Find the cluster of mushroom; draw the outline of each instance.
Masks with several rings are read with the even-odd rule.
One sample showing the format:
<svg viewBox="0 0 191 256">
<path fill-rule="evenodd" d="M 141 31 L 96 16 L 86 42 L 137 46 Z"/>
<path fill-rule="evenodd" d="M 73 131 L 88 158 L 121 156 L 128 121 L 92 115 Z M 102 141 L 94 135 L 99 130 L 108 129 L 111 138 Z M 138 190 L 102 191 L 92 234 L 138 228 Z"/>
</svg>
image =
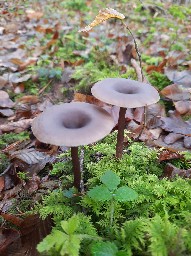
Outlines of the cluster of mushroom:
<svg viewBox="0 0 191 256">
<path fill-rule="evenodd" d="M 73 164 L 74 180 L 74 186 L 80 191 L 81 181 L 80 165 L 78 155 L 78 146 L 82 145 L 86 145 L 100 140 L 109 134 L 115 125 L 113 119 L 108 112 L 100 107 L 88 103 L 72 102 L 51 107 L 46 110 L 33 121 L 32 130 L 37 139 L 42 142 L 54 145 L 71 147 L 71 155 Z M 118 131 L 116 151 L 116 157 L 121 159 L 123 150 L 124 131 L 125 125 L 125 114 L 127 108 L 133 108 L 145 106 L 155 103 L 159 100 L 159 94 L 155 88 L 148 84 L 138 82 L 133 80 L 120 78 L 107 78 L 95 84 L 92 88 L 92 94 L 101 101 L 120 107 L 118 126 Z"/>
</svg>

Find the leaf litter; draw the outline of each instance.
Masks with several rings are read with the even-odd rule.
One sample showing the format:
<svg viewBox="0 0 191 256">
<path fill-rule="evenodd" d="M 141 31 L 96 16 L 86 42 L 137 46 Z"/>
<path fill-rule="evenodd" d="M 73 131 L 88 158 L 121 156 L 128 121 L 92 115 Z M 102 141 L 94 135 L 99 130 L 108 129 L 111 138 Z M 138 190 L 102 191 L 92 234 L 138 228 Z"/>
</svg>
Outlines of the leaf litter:
<svg viewBox="0 0 191 256">
<path fill-rule="evenodd" d="M 61 68 L 61 82 L 64 86 L 73 87 L 75 82 L 72 78 L 76 66 L 81 66 L 91 57 L 92 51 L 95 47 L 99 47 L 102 51 L 107 51 L 110 56 L 110 61 L 120 67 L 120 71 L 123 76 L 131 64 L 139 81 L 143 78 L 138 62 L 137 54 L 133 39 L 114 19 L 106 25 L 104 21 L 112 18 L 125 19 L 123 14 L 111 8 L 102 9 L 91 24 L 87 18 L 76 12 L 72 20 L 67 10 L 60 10 L 59 4 L 55 4 L 57 13 L 50 11 L 52 6 L 50 2 L 46 11 L 40 3 L 26 8 L 22 1 L 18 1 L 18 6 L 10 2 L 3 4 L 0 31 L 0 91 L 0 112 L 3 117 L 3 123 L 0 123 L 0 133 L 7 133 L 12 132 L 18 133 L 30 129 L 31 123 L 36 116 L 47 107 L 58 102 L 69 101 L 73 98 L 64 98 L 62 93 L 58 93 L 56 89 L 62 90 L 62 86 L 54 85 L 55 91 L 46 94 L 46 88 L 51 85 L 50 80 L 39 90 L 35 91 L 32 96 L 28 93 L 27 82 L 33 81 L 39 87 L 42 77 L 34 69 L 42 62 L 44 66 L 48 62 L 48 69 Z M 156 72 L 166 75 L 171 82 L 160 93 L 162 97 L 162 102 L 147 107 L 127 110 L 126 115 L 126 127 L 131 131 L 131 138 L 153 145 L 153 140 L 155 145 L 166 148 L 166 153 L 159 157 L 161 162 L 176 158 L 182 158 L 178 151 L 191 150 L 191 120 L 184 121 L 184 115 L 190 113 L 190 88 L 191 66 L 188 60 L 189 49 L 185 43 L 183 50 L 174 50 L 175 47 L 171 39 L 171 31 L 161 24 L 152 34 L 152 39 L 147 42 L 147 36 L 151 31 L 149 22 L 144 15 L 134 15 L 138 4 L 128 3 L 122 8 L 124 14 L 128 8 L 128 14 L 126 21 L 129 27 L 136 35 L 144 59 L 150 56 L 151 63 L 143 62 L 146 73 L 144 78 L 147 82 L 150 74 Z M 21 241 L 20 255 L 24 255 L 28 249 L 32 255 L 36 255 L 35 247 L 39 240 L 33 240 L 33 245 L 29 244 L 31 235 L 39 238 L 40 235 L 35 233 L 38 229 L 45 228 L 45 223 L 40 221 L 38 216 L 29 216 L 19 220 L 16 215 L 10 216 L 8 212 L 13 203 L 13 198 L 32 197 L 42 187 L 51 182 L 48 176 L 44 180 L 40 178 L 39 173 L 45 166 L 54 162 L 59 149 L 51 147 L 46 147 L 33 139 L 31 134 L 32 143 L 8 145 L 2 152 L 8 156 L 10 164 L 2 173 L 0 177 L 1 204 L 2 218 L 17 223 L 19 227 L 19 231 L 12 229 L 8 230 L 3 227 L 0 238 L 1 243 L 0 252 L 12 255 L 10 251 L 15 251 L 14 242 L 17 242 L 19 247 Z M 85 23 L 90 24 L 81 29 L 83 38 L 85 42 L 80 50 L 74 49 L 71 56 L 79 59 L 72 60 L 64 56 L 61 60 L 55 57 L 59 47 L 64 47 L 66 37 L 70 36 L 70 32 L 77 27 L 82 27 Z M 105 108 L 113 117 L 117 124 L 119 109 L 99 101 L 90 95 L 76 92 L 74 96 L 74 101 L 88 102 Z M 165 14 L 169 3 L 164 3 L 164 9 L 151 4 L 141 4 L 141 8 L 152 16 L 153 23 L 156 17 Z M 190 170 L 182 170 L 168 164 L 165 170 L 165 175 L 171 179 L 177 174 L 183 177 L 190 178 Z M 178 27 L 182 38 L 188 38 L 189 25 L 185 22 L 173 19 L 174 24 Z M 177 112 L 167 112 L 165 108 L 166 100 L 172 102 Z M 23 180 L 18 176 L 18 172 L 26 172 L 28 180 Z M 25 93 L 16 99 L 15 94 Z M 161 57 L 160 61 L 155 61 L 155 57 Z M 51 231 L 46 229 L 44 235 Z M 52 184 L 51 189 L 58 185 Z M 107 40 L 112 40 L 111 45 Z"/>
</svg>

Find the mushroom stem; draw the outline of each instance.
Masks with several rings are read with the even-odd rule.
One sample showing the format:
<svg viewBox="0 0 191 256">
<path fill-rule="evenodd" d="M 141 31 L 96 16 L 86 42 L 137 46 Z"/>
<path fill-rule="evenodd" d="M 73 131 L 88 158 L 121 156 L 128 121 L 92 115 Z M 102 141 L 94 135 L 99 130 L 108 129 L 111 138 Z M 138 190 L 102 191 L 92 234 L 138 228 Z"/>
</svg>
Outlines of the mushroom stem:
<svg viewBox="0 0 191 256">
<path fill-rule="evenodd" d="M 80 191 L 81 175 L 80 168 L 80 164 L 78 154 L 78 147 L 71 147 L 71 154 L 73 166 L 74 180 L 74 188 L 75 186 L 78 190 L 79 191 Z"/>
<path fill-rule="evenodd" d="M 118 133 L 117 137 L 116 154 L 116 158 L 121 159 L 122 155 L 123 148 L 124 136 L 125 120 L 125 116 L 127 108 L 120 107 L 118 123 Z"/>
</svg>

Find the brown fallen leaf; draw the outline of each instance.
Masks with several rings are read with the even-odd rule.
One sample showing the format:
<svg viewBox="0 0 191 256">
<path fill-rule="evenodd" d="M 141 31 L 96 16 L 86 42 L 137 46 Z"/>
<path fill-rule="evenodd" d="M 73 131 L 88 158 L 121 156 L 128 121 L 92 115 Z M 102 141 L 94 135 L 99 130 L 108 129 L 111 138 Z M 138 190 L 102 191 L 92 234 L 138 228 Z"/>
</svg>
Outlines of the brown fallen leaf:
<svg viewBox="0 0 191 256">
<path fill-rule="evenodd" d="M 176 109 L 176 111 L 177 111 L 182 115 L 183 115 L 189 112 L 190 114 L 191 110 L 191 101 L 185 100 L 183 101 L 181 101 L 173 102 Z"/>
<path fill-rule="evenodd" d="M 169 117 L 161 117 L 161 127 L 166 131 L 177 133 L 189 136 L 191 136 L 191 123 L 188 121 L 184 121 L 179 114 L 179 113 L 173 111 L 169 111 Z"/>
<path fill-rule="evenodd" d="M 34 104 L 38 103 L 40 101 L 38 96 L 34 95 L 27 95 L 23 96 L 16 101 L 20 102 L 24 104 L 27 103 Z"/>
<path fill-rule="evenodd" d="M 21 132 L 22 131 L 26 130 L 31 126 L 33 119 L 23 119 L 25 120 L 20 120 L 16 122 L 8 122 L 10 123 L 0 125 L 0 131 L 5 132 L 9 132 L 13 131 L 17 133 Z"/>
<path fill-rule="evenodd" d="M 182 169 L 180 169 L 169 163 L 167 163 L 166 168 L 165 166 L 163 177 L 167 177 L 170 178 L 170 179 L 175 177 L 178 176 L 186 178 L 191 178 L 191 169 L 186 170 Z"/>
<path fill-rule="evenodd" d="M 14 106 L 14 102 L 10 99 L 8 93 L 4 91 L 0 90 L 0 107 L 5 108 L 12 108 Z"/>
<path fill-rule="evenodd" d="M 42 16 L 43 18 L 44 13 L 43 15 L 43 12 L 37 11 L 32 9 L 28 9 L 26 10 L 27 18 L 30 19 L 36 19 L 39 20 Z"/>
<path fill-rule="evenodd" d="M 152 65 L 148 66 L 146 71 L 149 73 L 153 72 L 153 71 L 161 73 L 164 73 L 164 67 L 166 66 L 167 60 L 168 59 L 164 59 L 161 63 L 160 62 L 158 66 L 156 66 Z"/>
<path fill-rule="evenodd" d="M 189 100 L 190 98 L 190 96 L 191 88 L 189 88 L 185 86 L 177 84 L 172 84 L 168 86 L 167 86 L 163 89 L 160 91 L 160 94 L 174 101 L 180 101 Z"/>
<path fill-rule="evenodd" d="M 0 231 L 0 255 L 2 256 L 6 256 L 10 255 L 10 250 L 11 252 L 14 248 L 15 251 L 21 246 L 20 235 L 19 231 L 14 229 L 5 229 L 1 228 Z"/>
<path fill-rule="evenodd" d="M 175 142 L 172 144 L 166 144 L 164 141 L 165 136 L 161 135 L 158 139 L 153 141 L 154 146 L 160 147 L 168 150 L 172 152 L 176 152 L 180 151 L 180 152 L 184 151 L 188 151 L 191 152 L 191 150 L 186 148 L 185 147 L 183 143 L 183 140 L 179 140 Z"/>
<path fill-rule="evenodd" d="M 169 144 L 173 144 L 174 143 L 178 140 L 184 137 L 185 136 L 181 134 L 171 133 L 170 133 L 164 138 L 164 142 L 169 145 Z"/>
<path fill-rule="evenodd" d="M 185 70 L 180 72 L 175 69 L 170 68 L 166 68 L 165 71 L 166 76 L 172 81 L 176 84 L 178 84 L 186 87 L 190 87 L 191 85 L 191 71 L 189 70 Z"/>
<path fill-rule="evenodd" d="M 93 96 L 89 95 L 87 95 L 80 93 L 74 93 L 74 97 L 73 101 L 76 102 L 84 102 L 96 105 L 102 107 L 106 105 L 107 105 L 107 104 L 99 100 Z"/>
<path fill-rule="evenodd" d="M 14 115 L 14 112 L 10 109 L 6 108 L 4 109 L 0 109 L 0 115 L 1 115 L 5 117 L 9 117 Z"/>
<path fill-rule="evenodd" d="M 159 162 L 170 160 L 175 159 L 179 159 L 183 158 L 183 155 L 177 152 L 173 152 L 168 150 L 162 150 L 164 151 L 160 152 L 159 158 Z"/>
<path fill-rule="evenodd" d="M 7 81 L 4 77 L 0 76 L 0 89 L 1 89 L 6 85 Z"/>
</svg>

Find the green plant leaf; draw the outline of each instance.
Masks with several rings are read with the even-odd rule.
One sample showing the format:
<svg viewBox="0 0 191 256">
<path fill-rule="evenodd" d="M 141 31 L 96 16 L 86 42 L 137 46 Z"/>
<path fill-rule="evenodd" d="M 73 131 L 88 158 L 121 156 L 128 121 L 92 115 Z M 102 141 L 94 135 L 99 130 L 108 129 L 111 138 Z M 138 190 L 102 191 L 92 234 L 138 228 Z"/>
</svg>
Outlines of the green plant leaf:
<svg viewBox="0 0 191 256">
<path fill-rule="evenodd" d="M 101 180 L 103 184 L 105 184 L 108 189 L 112 191 L 115 190 L 120 183 L 120 179 L 118 175 L 117 175 L 112 171 L 106 171 L 102 177 L 99 179 Z"/>
<path fill-rule="evenodd" d="M 93 244 L 93 245 L 91 249 L 92 255 L 95 256 L 116 256 L 118 251 L 118 249 L 116 245 L 114 243 L 110 242 L 100 242 Z"/>
<path fill-rule="evenodd" d="M 38 252 L 42 253 L 43 252 L 48 251 L 55 246 L 58 250 L 65 241 L 67 237 L 68 236 L 62 233 L 62 232 L 58 230 L 54 230 L 51 234 L 45 237 L 37 246 L 37 248 Z"/>
<path fill-rule="evenodd" d="M 101 186 L 97 186 L 88 191 L 88 193 L 87 193 L 89 197 L 96 201 L 107 201 L 112 199 L 112 195 L 108 189 L 108 188 L 103 185 L 99 185 Z"/>
<path fill-rule="evenodd" d="M 70 235 L 74 233 L 78 227 L 79 225 L 79 220 L 78 216 L 75 215 L 73 216 L 67 221 L 61 221 L 61 226 L 64 231 L 68 234 Z"/>
<path fill-rule="evenodd" d="M 121 187 L 116 190 L 115 197 L 118 201 L 122 201 L 123 202 L 128 201 L 132 201 L 137 199 L 138 197 L 138 193 L 134 190 L 130 188 L 127 186 L 123 186 Z"/>
</svg>

